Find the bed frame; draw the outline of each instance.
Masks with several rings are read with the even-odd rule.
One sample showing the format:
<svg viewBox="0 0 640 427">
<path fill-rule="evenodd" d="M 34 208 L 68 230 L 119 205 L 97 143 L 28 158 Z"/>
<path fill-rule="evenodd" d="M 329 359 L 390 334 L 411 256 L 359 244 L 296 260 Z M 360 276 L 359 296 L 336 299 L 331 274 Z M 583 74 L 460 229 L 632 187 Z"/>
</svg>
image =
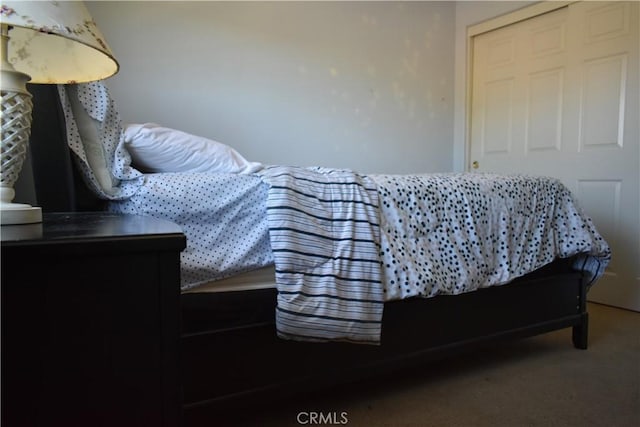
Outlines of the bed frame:
<svg viewBox="0 0 640 427">
<path fill-rule="evenodd" d="M 588 317 L 586 306 L 587 285 L 582 274 L 571 269 L 571 260 L 560 260 L 506 285 L 455 296 L 440 296 L 428 299 L 411 299 L 386 303 L 384 314 L 381 346 L 340 343 L 315 344 L 286 341 L 276 337 L 274 319 L 276 294 L 274 289 L 218 293 L 182 294 L 181 361 L 183 397 L 182 403 L 184 425 L 210 425 L 222 411 L 257 402 L 263 403 L 342 382 L 355 380 L 453 355 L 462 351 L 565 328 L 573 328 L 573 346 L 587 349 Z M 47 212 L 101 210 L 105 205 L 86 188 L 74 167 L 66 141 L 64 121 L 55 86 L 31 86 L 34 102 L 31 153 L 37 202 Z"/>
</svg>

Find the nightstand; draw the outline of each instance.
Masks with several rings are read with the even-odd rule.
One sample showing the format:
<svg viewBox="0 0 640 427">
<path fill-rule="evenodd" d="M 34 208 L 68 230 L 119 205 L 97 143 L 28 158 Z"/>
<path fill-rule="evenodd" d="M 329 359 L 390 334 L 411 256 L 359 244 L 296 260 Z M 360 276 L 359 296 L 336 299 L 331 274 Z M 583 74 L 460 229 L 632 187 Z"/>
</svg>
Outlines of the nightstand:
<svg viewBox="0 0 640 427">
<path fill-rule="evenodd" d="M 10 426 L 175 426 L 180 424 L 181 395 L 179 354 L 180 316 L 180 253 L 185 247 L 186 239 L 179 227 L 173 223 L 148 217 L 102 213 L 71 213 L 67 214 L 45 214 L 43 223 L 34 225 L 2 226 L 1 276 L 2 304 L 2 424 Z"/>
</svg>

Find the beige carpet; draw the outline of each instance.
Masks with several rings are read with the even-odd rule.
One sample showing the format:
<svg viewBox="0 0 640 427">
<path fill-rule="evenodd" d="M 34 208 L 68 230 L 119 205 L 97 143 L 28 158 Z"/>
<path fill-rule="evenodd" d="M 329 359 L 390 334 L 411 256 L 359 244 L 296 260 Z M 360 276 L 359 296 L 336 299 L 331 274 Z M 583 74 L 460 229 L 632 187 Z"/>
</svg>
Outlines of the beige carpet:
<svg viewBox="0 0 640 427">
<path fill-rule="evenodd" d="M 512 342 L 498 347 L 427 365 L 421 369 L 328 390 L 322 393 L 281 404 L 270 410 L 249 408 L 224 420 L 213 420 L 211 425 L 266 426 L 337 425 L 372 427 L 383 426 L 481 427 L 558 426 L 640 427 L 640 313 L 589 303 L 590 323 L 589 350 L 577 350 L 572 346 L 570 329 Z"/>
</svg>

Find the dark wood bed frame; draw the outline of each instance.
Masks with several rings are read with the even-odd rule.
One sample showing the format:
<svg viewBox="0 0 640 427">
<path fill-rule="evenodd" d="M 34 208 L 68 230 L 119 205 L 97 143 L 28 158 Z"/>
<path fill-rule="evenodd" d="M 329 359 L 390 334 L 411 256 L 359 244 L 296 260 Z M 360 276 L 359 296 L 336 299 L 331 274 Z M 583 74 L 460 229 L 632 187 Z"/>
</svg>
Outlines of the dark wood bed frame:
<svg viewBox="0 0 640 427">
<path fill-rule="evenodd" d="M 181 342 L 182 398 L 183 425 L 212 425 L 220 411 L 254 402 L 264 402 L 342 382 L 354 380 L 452 355 L 456 353 L 516 338 L 521 338 L 564 328 L 573 328 L 573 345 L 581 349 L 587 349 L 588 325 L 586 302 L 587 286 L 582 273 L 572 270 L 570 260 L 559 260 L 506 286 L 495 287 L 457 296 L 440 296 L 428 299 L 411 299 L 386 303 L 383 321 L 382 346 L 371 346 L 340 343 L 317 344 L 286 341 L 276 337 L 274 323 L 275 293 L 274 289 L 208 294 L 182 294 L 180 302 L 182 309 Z M 105 206 L 85 186 L 75 169 L 66 142 L 64 120 L 55 86 L 32 86 L 34 105 L 31 151 L 37 202 L 45 212 L 59 212 L 101 210 Z"/>
</svg>

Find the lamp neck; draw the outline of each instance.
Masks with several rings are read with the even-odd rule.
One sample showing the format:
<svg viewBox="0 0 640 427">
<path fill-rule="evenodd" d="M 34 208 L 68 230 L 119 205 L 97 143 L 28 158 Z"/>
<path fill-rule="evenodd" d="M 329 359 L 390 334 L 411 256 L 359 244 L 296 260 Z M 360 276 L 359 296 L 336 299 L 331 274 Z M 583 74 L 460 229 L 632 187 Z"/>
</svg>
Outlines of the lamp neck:
<svg viewBox="0 0 640 427">
<path fill-rule="evenodd" d="M 0 35 L 0 57 L 1 61 L 0 68 L 1 72 L 0 81 L 2 91 L 9 91 L 27 94 L 26 83 L 30 80 L 30 76 L 21 72 L 17 71 L 14 67 L 8 60 L 9 29 L 8 25 L 4 24 L 1 24 Z"/>
<path fill-rule="evenodd" d="M 0 50 L 1 60 L 1 69 L 3 70 L 8 69 L 13 70 L 14 68 L 8 61 L 8 51 L 9 33 L 8 35 L 9 29 L 7 24 L 1 24 L 0 36 L 1 36 Z"/>
</svg>

